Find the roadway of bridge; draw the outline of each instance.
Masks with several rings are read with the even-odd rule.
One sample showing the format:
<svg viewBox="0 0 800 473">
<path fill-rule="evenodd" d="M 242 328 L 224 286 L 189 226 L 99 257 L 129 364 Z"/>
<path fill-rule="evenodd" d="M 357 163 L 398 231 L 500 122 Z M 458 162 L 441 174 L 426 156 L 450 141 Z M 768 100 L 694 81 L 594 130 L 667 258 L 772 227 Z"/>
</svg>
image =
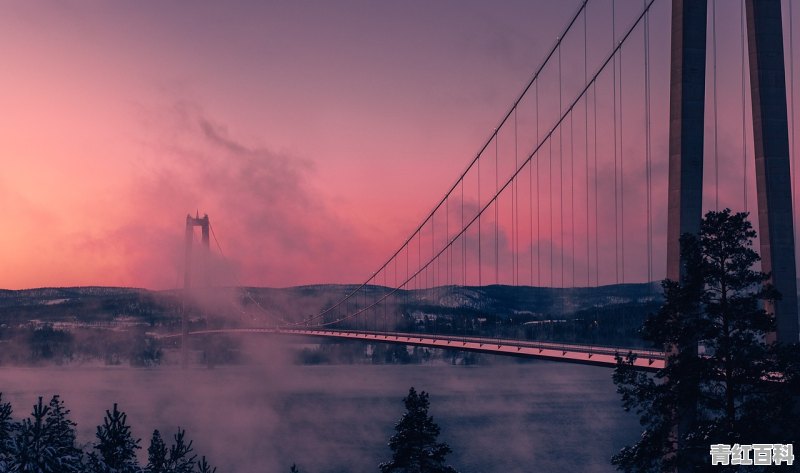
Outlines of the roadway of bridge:
<svg viewBox="0 0 800 473">
<path fill-rule="evenodd" d="M 410 333 L 300 328 L 230 328 L 192 331 L 188 335 L 195 335 L 244 333 L 348 339 L 438 348 L 464 350 L 491 354 L 550 360 L 611 367 L 616 366 L 616 356 L 637 355 L 633 365 L 641 369 L 654 371 L 663 368 L 665 363 L 665 353 L 653 350 L 551 342 L 518 340 L 502 338 L 460 336 L 423 333 Z M 180 338 L 180 334 L 160 335 L 160 338 Z"/>
</svg>

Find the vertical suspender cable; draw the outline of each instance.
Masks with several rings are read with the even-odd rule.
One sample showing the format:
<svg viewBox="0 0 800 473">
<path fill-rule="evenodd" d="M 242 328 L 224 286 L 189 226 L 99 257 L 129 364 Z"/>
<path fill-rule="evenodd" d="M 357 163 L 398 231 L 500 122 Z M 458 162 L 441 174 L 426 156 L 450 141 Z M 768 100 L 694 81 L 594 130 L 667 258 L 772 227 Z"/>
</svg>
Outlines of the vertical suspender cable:
<svg viewBox="0 0 800 473">
<path fill-rule="evenodd" d="M 462 267 L 462 285 L 467 287 L 467 263 L 466 240 L 466 233 L 461 236 L 462 248 L 462 255 L 461 259 Z M 461 228 L 464 229 L 464 181 L 462 178 L 461 185 Z"/>
<path fill-rule="evenodd" d="M 448 284 L 451 286 L 456 286 L 459 279 L 454 272 L 459 268 L 456 267 L 455 258 L 455 253 L 457 250 L 455 240 L 451 246 L 450 250 L 449 263 L 450 267 L 449 269 Z"/>
<path fill-rule="evenodd" d="M 552 153 L 552 135 L 548 138 L 549 150 L 549 162 L 548 166 L 549 178 L 549 191 L 550 195 L 549 198 L 550 230 L 550 242 L 549 246 L 550 250 L 550 286 L 554 287 L 554 255 L 553 257 L 554 250 L 553 243 L 554 245 L 553 220 L 553 175 L 552 168 L 553 164 Z"/>
<path fill-rule="evenodd" d="M 422 275 L 418 273 L 422 268 L 421 252 L 422 244 L 421 236 L 422 232 L 422 227 L 417 233 L 418 249 L 418 258 L 417 275 L 414 277 L 417 282 L 416 288 L 420 290 L 422 289 L 422 285 L 421 281 Z"/>
<path fill-rule="evenodd" d="M 431 260 L 431 264 L 427 265 L 430 269 L 431 276 L 430 278 L 430 282 L 428 282 L 428 270 L 426 266 L 426 284 L 430 288 L 435 288 L 436 266 L 436 262 L 434 262 L 435 252 L 435 214 L 435 210 L 431 215 L 430 219 L 431 231 Z"/>
<path fill-rule="evenodd" d="M 516 178 L 512 177 L 511 186 L 511 241 L 512 285 L 516 285 L 516 224 L 515 220 L 516 204 L 516 194 L 517 182 Z M 517 109 L 514 107 L 514 173 L 517 168 Z"/>
<path fill-rule="evenodd" d="M 614 205 L 615 261 L 615 282 L 619 284 L 619 225 L 618 210 L 619 206 L 618 201 L 618 177 L 617 154 L 617 81 L 616 77 L 617 73 L 616 56 L 615 54 L 612 59 L 612 78 L 613 124 L 614 185 Z M 616 45 L 615 22 L 615 6 L 616 0 L 612 0 L 612 51 Z"/>
<path fill-rule="evenodd" d="M 390 299 L 386 298 L 383 303 L 384 307 L 384 331 L 387 332 L 389 331 L 388 320 L 388 310 L 389 300 Z M 387 282 L 388 277 L 387 273 L 389 268 L 385 268 L 384 271 L 384 288 L 388 288 L 388 280 Z"/>
<path fill-rule="evenodd" d="M 495 248 L 495 283 L 500 285 L 499 276 L 499 247 L 498 243 L 499 239 L 499 205 L 500 201 L 499 194 L 499 136 L 496 131 L 495 138 L 495 183 L 496 183 L 494 207 L 495 213 L 495 236 L 494 240 Z"/>
<path fill-rule="evenodd" d="M 533 207 L 534 203 L 533 198 L 533 167 L 535 162 L 538 162 L 538 154 L 535 159 L 528 163 L 529 179 L 529 241 L 530 247 L 529 251 L 530 267 L 530 286 L 534 286 L 534 273 L 533 258 L 534 260 L 533 251 Z"/>
<path fill-rule="evenodd" d="M 541 257 L 540 206 L 541 197 L 540 195 L 539 164 L 540 160 L 538 155 L 535 163 L 536 167 L 536 237 L 537 281 L 537 285 L 541 287 Z M 536 121 L 536 130 L 537 142 L 539 142 L 539 115 L 538 92 L 538 80 L 535 85 Z"/>
<path fill-rule="evenodd" d="M 480 184 L 481 180 L 480 167 L 480 158 L 476 162 L 477 167 L 478 185 L 478 253 L 478 287 L 482 287 L 482 254 L 481 235 L 482 231 L 481 224 L 481 217 L 482 213 L 480 210 L 482 206 L 481 202 L 480 193 Z"/>
<path fill-rule="evenodd" d="M 575 253 L 575 215 L 574 208 L 575 208 L 574 169 L 574 114 L 570 111 L 570 177 L 571 185 L 570 183 L 571 223 L 572 246 L 571 250 L 572 262 L 572 278 L 571 282 L 573 287 L 575 286 L 575 264 L 576 260 Z"/>
<path fill-rule="evenodd" d="M 564 242 L 564 219 L 563 215 L 564 211 L 564 195 L 563 190 L 564 186 L 563 173 L 564 162 L 563 155 L 563 125 L 558 125 L 559 141 L 559 157 L 558 155 L 559 166 L 559 230 L 561 270 L 561 287 L 565 287 L 564 280 L 564 255 L 565 251 Z M 562 79 L 561 56 L 561 48 L 559 45 L 558 52 L 558 71 L 559 93 L 559 116 L 562 112 Z"/>
<path fill-rule="evenodd" d="M 590 247 L 589 236 L 590 232 L 589 227 L 590 223 L 589 218 L 589 159 L 588 154 L 589 150 L 588 137 L 588 96 L 584 96 L 585 113 L 584 128 L 584 141 L 585 147 L 584 151 L 585 165 L 585 193 L 586 191 L 585 202 L 586 220 L 585 224 L 586 240 L 586 266 L 587 272 L 586 287 L 590 287 Z M 584 79 L 585 84 L 588 80 L 588 37 L 587 12 L 584 11 Z"/>
<path fill-rule="evenodd" d="M 513 201 L 514 213 L 512 217 L 512 221 L 514 230 L 514 283 L 515 285 L 519 284 L 519 229 L 519 203 L 518 198 L 519 188 L 517 184 L 512 188 L 513 194 Z M 515 144 L 514 148 L 515 160 L 514 158 L 515 165 L 514 169 L 516 170 L 518 165 L 518 116 L 517 109 L 515 106 L 514 113 L 514 140 Z"/>
<path fill-rule="evenodd" d="M 433 298 L 437 294 L 436 290 L 437 286 L 436 282 L 437 274 L 436 270 L 439 259 L 436 255 L 435 246 L 435 225 L 434 221 L 436 212 L 431 213 L 431 221 L 430 219 L 431 227 L 431 261 L 435 261 L 437 263 L 430 264 L 431 272 L 431 283 L 430 287 L 432 290 Z"/>
<path fill-rule="evenodd" d="M 406 276 L 404 282 L 405 289 L 404 293 L 405 299 L 405 307 L 408 308 L 409 283 L 408 285 L 409 278 L 410 254 L 410 239 L 406 246 Z"/>
<path fill-rule="evenodd" d="M 399 255 L 395 255 L 393 259 L 394 267 L 394 280 L 393 287 L 399 290 L 400 288 L 398 285 L 398 278 L 397 276 L 398 272 L 397 268 Z M 394 329 L 397 330 L 397 316 L 398 312 L 395 306 L 394 310 L 395 316 L 395 324 Z M 396 296 L 391 299 L 398 300 Z M 387 298 L 387 304 L 389 301 Z"/>
<path fill-rule="evenodd" d="M 712 95 L 714 115 L 714 161 L 715 183 L 715 210 L 719 211 L 719 192 L 718 139 L 718 121 L 717 88 L 717 39 L 716 16 L 716 0 L 712 0 L 712 28 L 713 32 L 712 37 L 712 72 L 713 70 L 712 87 L 713 91 Z"/>
<path fill-rule="evenodd" d="M 597 121 L 597 82 L 592 83 L 593 108 L 594 154 L 594 221 L 595 227 L 594 231 L 595 239 L 595 285 L 599 287 L 599 224 L 598 183 L 598 176 Z"/>
<path fill-rule="evenodd" d="M 651 139 L 651 128 L 650 89 L 650 73 L 649 54 L 650 40 L 649 17 L 649 10 L 644 17 L 644 42 L 645 108 L 646 148 L 645 152 L 646 166 L 646 206 L 647 228 L 647 280 L 648 284 L 652 282 L 653 278 L 652 257 L 653 248 L 652 209 L 652 177 L 651 148 L 652 144 Z M 646 0 L 642 1 L 646 6 Z"/>
<path fill-rule="evenodd" d="M 460 236 L 462 244 L 461 260 L 462 266 L 462 287 L 466 289 L 467 283 L 467 248 L 466 243 L 467 235 L 466 231 Z M 464 218 L 464 177 L 461 181 L 461 229 L 465 231 Z M 466 338 L 467 318 L 466 311 L 463 314 L 463 327 L 464 335 Z"/>
<path fill-rule="evenodd" d="M 500 284 L 499 277 L 499 247 L 498 243 L 499 235 L 499 205 L 500 201 L 499 194 L 499 138 L 498 131 L 495 131 L 495 180 L 496 184 L 494 205 L 495 213 L 495 236 L 494 240 L 495 250 L 495 256 L 494 260 L 495 266 L 495 284 Z M 497 336 L 497 317 L 495 313 L 495 323 L 493 327 L 494 336 Z"/>
<path fill-rule="evenodd" d="M 619 154 L 620 176 L 620 244 L 620 254 L 621 282 L 625 283 L 625 217 L 624 204 L 625 200 L 624 187 L 624 163 L 623 158 L 624 154 L 623 125 L 623 72 L 622 68 L 623 64 L 622 56 L 623 48 L 620 46 L 619 53 L 619 135 L 620 141 Z"/>
</svg>

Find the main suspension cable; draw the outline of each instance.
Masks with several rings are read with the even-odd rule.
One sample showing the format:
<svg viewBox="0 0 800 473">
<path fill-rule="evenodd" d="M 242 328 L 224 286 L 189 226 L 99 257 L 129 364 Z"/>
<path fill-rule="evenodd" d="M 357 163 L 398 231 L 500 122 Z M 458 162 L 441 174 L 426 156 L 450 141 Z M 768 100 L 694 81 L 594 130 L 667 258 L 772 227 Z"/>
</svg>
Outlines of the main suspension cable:
<svg viewBox="0 0 800 473">
<path fill-rule="evenodd" d="M 553 127 L 546 134 L 522 164 L 498 190 L 496 194 L 483 205 L 475 215 L 447 245 L 452 245 L 454 240 L 464 234 L 469 227 L 473 224 L 490 205 L 494 205 L 500 195 L 517 176 L 523 167 L 529 163 L 543 145 L 545 140 L 549 142 L 550 149 L 552 149 L 552 135 L 556 128 L 560 128 L 567 114 L 571 112 L 578 102 L 587 92 L 590 87 L 594 86 L 599 75 L 613 59 L 622 45 L 652 6 L 655 0 L 650 0 L 644 10 L 639 14 L 621 40 L 613 47 L 611 52 L 601 64 L 589 82 L 580 90 L 578 95 L 567 109 L 563 110 Z M 371 307 L 366 307 L 357 312 L 336 320 L 321 325 L 328 325 L 346 320 L 359 315 Z M 432 259 L 423 266 L 419 267 L 411 277 L 416 277 L 432 263 Z M 443 253 L 446 248 L 442 248 L 434 257 L 434 259 Z M 379 303 L 391 294 L 387 294 L 375 303 Z M 322 314 L 318 314 L 311 319 L 319 318 Z M 408 277 L 406 282 L 400 285 L 404 287 L 408 282 Z M 583 1 L 581 9 L 586 5 Z M 551 280 L 553 275 L 551 269 Z M 391 292 L 396 292 L 399 288 Z M 551 224 L 551 233 L 553 228 Z"/>
</svg>

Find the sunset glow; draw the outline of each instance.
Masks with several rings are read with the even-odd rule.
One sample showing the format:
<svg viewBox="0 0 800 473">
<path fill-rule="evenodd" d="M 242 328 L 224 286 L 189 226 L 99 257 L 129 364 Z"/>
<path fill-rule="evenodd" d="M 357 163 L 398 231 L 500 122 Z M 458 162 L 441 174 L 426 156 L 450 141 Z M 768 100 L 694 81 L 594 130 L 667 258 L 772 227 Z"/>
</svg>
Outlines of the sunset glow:
<svg viewBox="0 0 800 473">
<path fill-rule="evenodd" d="M 0 235 L 0 288 L 76 285 L 130 285 L 157 288 L 174 287 L 182 264 L 182 221 L 187 212 L 208 213 L 221 244 L 247 284 L 270 285 L 358 281 L 395 247 L 461 169 L 518 89 L 572 5 L 554 12 L 560 20 L 528 18 L 529 6 L 508 4 L 501 12 L 479 2 L 393 4 L 315 2 L 268 4 L 257 2 L 172 4 L 128 2 L 89 5 L 81 2 L 11 2 L 0 20 L 5 39 L 0 49 L 5 62 L 0 99 L 5 112 L 0 119 L 0 211 L 7 223 Z"/>
<path fill-rule="evenodd" d="M 230 266 L 223 283 L 276 286 L 312 283 L 362 281 L 398 247 L 470 161 L 541 60 L 575 7 L 571 2 L 504 2 L 498 6 L 482 2 L 313 2 L 265 4 L 258 2 L 143 3 L 126 1 L 91 5 L 81 2 L 12 2 L 0 21 L 5 40 L 0 46 L 5 62 L 0 99 L 4 112 L 0 121 L 0 210 L 6 223 L 0 235 L 0 288 L 85 285 L 116 285 L 166 288 L 179 286 L 183 262 L 181 227 L 186 213 L 207 213 Z M 654 155 L 658 157 L 656 193 L 665 185 L 666 97 L 654 91 Z M 654 50 L 666 50 L 668 8 L 661 4 L 653 9 Z M 719 142 L 738 146 L 738 104 L 726 102 L 719 114 L 733 116 Z M 667 56 L 653 61 L 653 90 L 664 92 Z M 741 192 L 731 182 L 723 193 L 723 203 L 740 206 Z M 629 193 L 641 185 L 641 163 L 630 168 Z M 644 141 L 626 131 L 628 153 L 635 156 Z M 726 166 L 721 177 L 735 183 L 742 169 Z M 566 68 L 567 81 L 582 83 L 583 70 Z M 641 120 L 628 114 L 630 131 L 642 128 Z M 629 228 L 641 228 L 641 216 L 628 216 Z M 625 100 L 640 108 L 639 90 Z M 598 57 L 609 48 L 591 44 Z M 612 149 L 607 135 L 599 145 Z M 576 224 L 575 235 L 587 233 Z"/>
</svg>

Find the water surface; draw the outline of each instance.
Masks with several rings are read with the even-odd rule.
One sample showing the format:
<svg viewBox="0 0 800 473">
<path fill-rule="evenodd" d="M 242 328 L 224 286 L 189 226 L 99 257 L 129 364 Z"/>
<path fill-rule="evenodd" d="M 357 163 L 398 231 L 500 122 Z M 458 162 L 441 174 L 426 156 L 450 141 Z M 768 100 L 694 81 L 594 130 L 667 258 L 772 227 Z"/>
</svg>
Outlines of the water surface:
<svg viewBox="0 0 800 473">
<path fill-rule="evenodd" d="M 28 412 L 37 395 L 61 394 L 78 425 L 80 441 L 91 441 L 103 414 L 116 401 L 127 414 L 135 435 L 142 438 L 142 458 L 154 427 L 170 438 L 177 426 L 185 427 L 197 450 L 219 467 L 218 472 L 288 472 L 293 461 L 306 473 L 378 471 L 377 464 L 389 458 L 388 439 L 403 410 L 402 399 L 410 386 L 430 392 L 431 413 L 442 428 L 441 438 L 454 449 L 448 460 L 462 473 L 493 472 L 613 472 L 609 457 L 640 434 L 637 419 L 621 409 L 609 369 L 543 361 L 520 364 L 511 362 L 488 366 L 413 365 L 372 365 L 290 366 L 280 363 L 265 363 L 254 366 L 180 369 L 171 367 L 148 369 L 105 367 L 0 368 L 0 388 L 4 400 L 12 400 L 16 417 Z"/>
</svg>

